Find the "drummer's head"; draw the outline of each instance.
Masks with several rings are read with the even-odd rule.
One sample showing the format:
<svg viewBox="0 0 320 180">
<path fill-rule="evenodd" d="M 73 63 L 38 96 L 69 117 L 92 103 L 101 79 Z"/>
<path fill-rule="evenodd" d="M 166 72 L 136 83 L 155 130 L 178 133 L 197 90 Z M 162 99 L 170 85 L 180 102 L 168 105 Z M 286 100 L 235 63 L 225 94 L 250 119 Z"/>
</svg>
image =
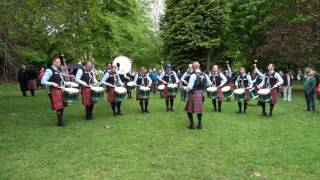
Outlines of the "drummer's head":
<svg viewBox="0 0 320 180">
<path fill-rule="evenodd" d="M 61 62 L 59 57 L 54 57 L 52 60 L 52 65 L 58 68 L 61 66 Z"/>
<path fill-rule="evenodd" d="M 188 71 L 191 72 L 193 71 L 193 66 L 194 65 L 190 64 L 188 66 Z"/>
<path fill-rule="evenodd" d="M 165 66 L 165 70 L 168 72 L 169 72 L 173 69 L 172 68 L 171 64 L 166 64 Z"/>
<path fill-rule="evenodd" d="M 111 67 L 111 71 L 115 73 L 117 70 L 117 65 L 112 65 Z"/>
<path fill-rule="evenodd" d="M 139 73 L 142 74 L 146 72 L 146 68 L 144 67 L 142 67 L 139 69 Z"/>
<path fill-rule="evenodd" d="M 212 71 L 217 72 L 219 69 L 218 65 L 213 65 L 212 70 Z"/>
<path fill-rule="evenodd" d="M 268 70 L 270 71 L 274 71 L 275 67 L 274 64 L 270 63 L 268 66 Z"/>
<path fill-rule="evenodd" d="M 196 62 L 193 62 L 192 66 L 194 71 L 199 70 L 200 69 L 200 65 L 199 62 L 195 61 Z"/>
<path fill-rule="evenodd" d="M 92 68 L 92 62 L 90 61 L 86 61 L 84 64 L 85 68 L 89 70 L 93 69 Z"/>
<path fill-rule="evenodd" d="M 246 69 L 244 67 L 240 67 L 240 74 L 242 74 L 246 73 Z"/>
</svg>

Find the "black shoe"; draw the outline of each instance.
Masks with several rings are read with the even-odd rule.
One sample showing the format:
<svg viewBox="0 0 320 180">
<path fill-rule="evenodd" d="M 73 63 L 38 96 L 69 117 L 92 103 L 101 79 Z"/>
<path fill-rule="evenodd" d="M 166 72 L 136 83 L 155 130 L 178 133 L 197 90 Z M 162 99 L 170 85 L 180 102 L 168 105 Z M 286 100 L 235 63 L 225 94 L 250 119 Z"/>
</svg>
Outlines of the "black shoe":
<svg viewBox="0 0 320 180">
<path fill-rule="evenodd" d="M 117 115 L 122 116 L 120 115 L 124 115 L 120 112 L 118 112 Z"/>
<path fill-rule="evenodd" d="M 202 129 L 202 124 L 198 124 L 197 128 L 200 129 Z"/>
<path fill-rule="evenodd" d="M 265 116 L 266 116 L 268 115 L 264 112 L 260 115 Z"/>
<path fill-rule="evenodd" d="M 143 111 L 146 113 L 151 113 L 147 110 Z"/>
<path fill-rule="evenodd" d="M 173 112 L 175 111 L 171 108 L 170 111 Z"/>
<path fill-rule="evenodd" d="M 169 112 L 171 110 L 167 109 L 166 112 Z"/>
<path fill-rule="evenodd" d="M 213 109 L 213 112 L 216 112 L 217 110 L 218 109 Z"/>
<path fill-rule="evenodd" d="M 222 112 L 221 108 L 220 110 L 219 108 L 218 112 Z"/>
<path fill-rule="evenodd" d="M 62 121 L 58 121 L 57 124 L 58 127 L 64 127 L 65 125 L 66 124 Z"/>
<path fill-rule="evenodd" d="M 113 116 L 117 116 L 117 113 L 113 113 Z"/>
<path fill-rule="evenodd" d="M 195 129 L 194 125 L 191 125 L 187 128 L 191 129 Z"/>
<path fill-rule="evenodd" d="M 237 113 L 241 114 L 242 112 L 243 111 L 238 111 L 235 113 Z"/>
</svg>

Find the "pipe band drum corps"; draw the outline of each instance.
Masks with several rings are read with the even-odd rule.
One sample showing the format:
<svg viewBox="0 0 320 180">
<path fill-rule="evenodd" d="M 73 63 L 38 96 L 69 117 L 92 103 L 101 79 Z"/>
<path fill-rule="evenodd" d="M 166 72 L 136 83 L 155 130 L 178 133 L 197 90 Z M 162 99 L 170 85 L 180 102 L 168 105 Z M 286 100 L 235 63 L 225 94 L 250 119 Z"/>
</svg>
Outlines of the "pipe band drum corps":
<svg viewBox="0 0 320 180">
<path fill-rule="evenodd" d="M 232 96 L 233 94 L 231 90 L 231 86 L 224 86 L 221 90 L 225 98 L 228 98 Z"/>
<path fill-rule="evenodd" d="M 92 100 L 98 102 L 96 101 L 100 101 L 102 100 L 104 95 L 104 91 L 103 87 L 91 87 L 91 90 Z"/>
<path fill-rule="evenodd" d="M 127 92 L 126 88 L 122 87 L 115 87 L 116 96 L 116 100 L 117 102 L 122 101 L 125 99 L 126 93 Z"/>
<path fill-rule="evenodd" d="M 209 98 L 213 98 L 213 99 L 217 98 L 217 87 L 208 87 L 207 90 L 207 97 Z"/>
<path fill-rule="evenodd" d="M 141 86 L 140 85 L 139 92 L 140 99 L 147 100 L 150 98 L 150 88 L 149 87 Z"/>
<path fill-rule="evenodd" d="M 171 96 L 176 96 L 177 90 L 177 86 L 178 88 L 177 84 L 168 84 L 168 95 Z"/>
<path fill-rule="evenodd" d="M 74 103 L 78 102 L 79 98 L 79 91 L 80 93 L 79 89 L 73 88 L 64 88 L 63 91 L 64 101 L 68 103 Z"/>
<path fill-rule="evenodd" d="M 263 102 L 267 103 L 271 101 L 271 90 L 267 88 L 265 89 L 261 89 L 258 91 L 259 99 L 260 102 Z"/>
<path fill-rule="evenodd" d="M 235 89 L 233 93 L 234 93 L 235 99 L 239 101 L 244 101 L 245 99 L 245 89 L 243 88 L 238 88 L 240 89 Z"/>
<path fill-rule="evenodd" d="M 131 81 L 127 83 L 128 91 L 133 91 L 135 88 L 135 83 L 132 81 Z"/>
</svg>

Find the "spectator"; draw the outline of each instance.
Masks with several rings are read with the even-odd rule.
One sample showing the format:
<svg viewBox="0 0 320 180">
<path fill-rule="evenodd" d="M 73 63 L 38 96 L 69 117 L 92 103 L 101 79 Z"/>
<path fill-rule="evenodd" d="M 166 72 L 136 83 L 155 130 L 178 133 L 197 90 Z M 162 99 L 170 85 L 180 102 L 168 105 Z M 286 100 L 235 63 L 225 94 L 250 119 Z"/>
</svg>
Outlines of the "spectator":
<svg viewBox="0 0 320 180">
<path fill-rule="evenodd" d="M 44 89 L 46 87 L 40 83 L 42 78 L 43 77 L 45 72 L 44 68 L 41 68 L 38 75 L 38 80 L 37 84 L 41 86 L 41 89 Z"/>
<path fill-rule="evenodd" d="M 23 96 L 27 97 L 25 96 L 27 96 L 26 93 L 28 85 L 27 74 L 26 70 L 26 66 L 25 65 L 21 65 L 21 67 L 18 73 L 18 78 L 17 78 L 19 82 L 21 93 L 22 91 Z"/>
<path fill-rule="evenodd" d="M 150 77 L 152 81 L 151 88 L 151 89 L 154 96 L 157 92 L 158 78 L 158 74 L 155 68 L 149 73 L 149 77 Z"/>
<path fill-rule="evenodd" d="M 38 75 L 33 65 L 29 65 L 28 68 L 27 72 L 28 88 L 30 91 L 32 96 L 36 95 L 35 94 L 35 92 L 37 85 L 37 81 Z"/>
<path fill-rule="evenodd" d="M 307 107 L 306 111 L 310 111 L 315 112 L 314 94 L 315 93 L 316 83 L 315 73 L 312 69 L 308 69 L 310 70 L 307 70 L 307 77 L 304 82 L 304 92 L 307 105 Z"/>
</svg>

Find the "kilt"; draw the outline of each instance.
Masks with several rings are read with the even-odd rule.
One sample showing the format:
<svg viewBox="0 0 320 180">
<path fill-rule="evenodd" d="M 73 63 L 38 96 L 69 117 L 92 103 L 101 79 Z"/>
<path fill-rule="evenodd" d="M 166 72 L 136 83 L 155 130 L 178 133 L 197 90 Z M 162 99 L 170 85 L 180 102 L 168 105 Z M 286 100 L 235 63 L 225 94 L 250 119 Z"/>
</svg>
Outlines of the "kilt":
<svg viewBox="0 0 320 180">
<path fill-rule="evenodd" d="M 89 87 L 82 87 L 81 91 L 82 97 L 82 104 L 86 106 L 94 104 L 93 103 L 91 93 L 91 88 Z"/>
<path fill-rule="evenodd" d="M 250 100 L 250 93 L 249 89 L 245 89 L 244 98 L 245 98 L 244 101 L 247 102 Z"/>
<path fill-rule="evenodd" d="M 52 110 L 56 110 L 64 108 L 65 104 L 63 96 L 63 91 L 60 89 L 50 89 L 50 95 L 51 107 Z"/>
<path fill-rule="evenodd" d="M 199 92 L 197 93 L 189 93 L 189 97 L 187 103 L 185 107 L 185 111 L 187 111 L 189 113 L 202 113 L 204 110 L 203 101 L 204 103 L 204 98 L 203 93 Z"/>
<path fill-rule="evenodd" d="M 269 103 L 273 104 L 276 104 L 277 102 L 277 98 L 278 92 L 276 88 L 274 89 L 272 89 L 270 93 L 271 97 L 271 102 Z"/>
<path fill-rule="evenodd" d="M 108 99 L 108 102 L 111 103 L 115 103 L 116 101 L 116 95 L 115 88 L 111 87 L 109 87 L 107 88 L 108 92 L 108 97 L 107 95 Z"/>
<path fill-rule="evenodd" d="M 140 88 L 138 86 L 136 89 L 136 100 L 139 101 L 140 99 Z M 143 99 L 142 98 L 142 100 L 143 100 Z"/>
<path fill-rule="evenodd" d="M 31 90 L 35 90 L 37 87 L 37 81 L 35 80 L 28 80 L 28 89 Z"/>
<path fill-rule="evenodd" d="M 222 90 L 222 87 L 218 87 L 220 88 L 217 88 L 217 97 L 218 101 L 223 101 L 224 97 Z"/>
<path fill-rule="evenodd" d="M 168 92 L 168 88 L 169 89 L 167 85 L 165 85 L 165 87 L 163 91 L 163 97 L 161 98 L 169 99 L 173 99 L 177 97 L 175 96 L 169 96 Z"/>
</svg>

